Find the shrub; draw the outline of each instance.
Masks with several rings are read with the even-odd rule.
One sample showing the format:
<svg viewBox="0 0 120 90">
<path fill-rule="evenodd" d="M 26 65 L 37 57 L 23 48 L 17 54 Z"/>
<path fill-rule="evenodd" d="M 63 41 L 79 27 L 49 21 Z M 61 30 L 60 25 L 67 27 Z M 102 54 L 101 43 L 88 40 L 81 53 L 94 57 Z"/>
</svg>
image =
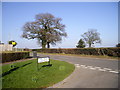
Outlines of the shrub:
<svg viewBox="0 0 120 90">
<path fill-rule="evenodd" d="M 2 63 L 7 62 L 14 61 L 27 58 L 28 56 L 29 58 L 29 52 L 4 52 L 2 53 L 0 53 L 1 54 L 2 54 Z"/>
<path fill-rule="evenodd" d="M 91 55 L 104 55 L 111 56 L 120 57 L 120 48 L 115 48 L 117 47 L 113 48 L 75 48 L 61 49 L 62 48 L 54 49 L 34 49 L 31 51 L 35 51 L 45 53 L 58 53 L 71 54 L 78 54 Z"/>
</svg>

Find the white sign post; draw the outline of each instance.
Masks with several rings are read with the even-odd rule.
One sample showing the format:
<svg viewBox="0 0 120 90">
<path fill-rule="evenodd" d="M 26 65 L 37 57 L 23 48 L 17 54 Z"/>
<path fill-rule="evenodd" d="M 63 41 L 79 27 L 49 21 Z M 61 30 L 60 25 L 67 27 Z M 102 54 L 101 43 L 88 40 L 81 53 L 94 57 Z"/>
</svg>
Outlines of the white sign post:
<svg viewBox="0 0 120 90">
<path fill-rule="evenodd" d="M 37 60 L 37 70 L 38 68 L 38 63 L 48 62 L 48 65 L 42 65 L 45 66 L 51 66 L 50 61 L 50 57 L 38 57 Z"/>
<path fill-rule="evenodd" d="M 38 63 L 47 62 L 51 61 L 49 59 L 49 57 L 41 57 L 43 58 L 38 58 Z"/>
</svg>

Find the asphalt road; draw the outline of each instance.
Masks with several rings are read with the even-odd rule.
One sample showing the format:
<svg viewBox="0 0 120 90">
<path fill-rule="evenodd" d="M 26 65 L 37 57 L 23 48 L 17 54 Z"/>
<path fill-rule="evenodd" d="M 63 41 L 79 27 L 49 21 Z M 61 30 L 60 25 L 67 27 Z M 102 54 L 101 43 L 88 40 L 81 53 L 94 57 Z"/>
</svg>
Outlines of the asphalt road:
<svg viewBox="0 0 120 90">
<path fill-rule="evenodd" d="M 76 68 L 74 72 L 67 78 L 61 82 L 52 86 L 54 88 L 118 88 L 119 86 L 118 81 L 118 77 L 120 69 L 118 69 L 118 60 L 110 60 L 104 59 L 92 58 L 84 57 L 72 56 L 56 55 L 49 55 L 43 54 L 39 54 L 37 55 L 42 57 L 45 56 L 50 56 L 50 58 L 55 60 L 66 61 L 75 65 Z"/>
</svg>

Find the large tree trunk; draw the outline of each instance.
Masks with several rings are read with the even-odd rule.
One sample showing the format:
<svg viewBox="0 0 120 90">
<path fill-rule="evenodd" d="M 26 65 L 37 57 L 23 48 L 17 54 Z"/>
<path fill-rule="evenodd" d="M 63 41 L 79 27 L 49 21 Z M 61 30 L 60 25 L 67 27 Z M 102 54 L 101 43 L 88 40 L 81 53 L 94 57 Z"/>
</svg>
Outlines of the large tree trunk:
<svg viewBox="0 0 120 90">
<path fill-rule="evenodd" d="M 47 48 L 50 48 L 50 42 L 47 42 Z"/>
<path fill-rule="evenodd" d="M 45 33 L 43 36 L 42 34 L 42 49 L 46 48 L 46 43 L 47 45 Z"/>
<path fill-rule="evenodd" d="M 46 48 L 46 43 L 43 39 L 42 42 L 42 49 Z"/>
<path fill-rule="evenodd" d="M 45 49 L 46 48 L 44 43 L 42 46 L 42 49 Z"/>
<path fill-rule="evenodd" d="M 89 48 L 91 48 L 91 43 L 89 43 Z"/>
</svg>

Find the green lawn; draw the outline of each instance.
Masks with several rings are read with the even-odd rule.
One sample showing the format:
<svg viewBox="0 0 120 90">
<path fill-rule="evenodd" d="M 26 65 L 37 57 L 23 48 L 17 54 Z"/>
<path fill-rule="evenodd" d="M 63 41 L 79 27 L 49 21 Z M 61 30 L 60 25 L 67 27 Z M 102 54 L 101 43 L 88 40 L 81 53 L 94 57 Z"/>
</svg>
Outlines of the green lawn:
<svg viewBox="0 0 120 90">
<path fill-rule="evenodd" d="M 69 64 L 69 63 L 63 61 L 51 60 L 51 62 L 52 66 L 41 67 L 44 65 L 47 65 L 46 61 L 45 63 L 38 64 L 38 68 L 40 69 L 37 69 L 37 60 L 35 59 L 36 60 L 32 60 L 20 62 L 11 64 L 3 65 L 2 68 L 3 72 L 2 73 L 3 75 L 2 80 L 2 84 L 3 88 L 44 88 L 52 85 L 61 81 L 71 74 L 73 72 L 74 68 L 75 68 L 73 64 Z"/>
</svg>

